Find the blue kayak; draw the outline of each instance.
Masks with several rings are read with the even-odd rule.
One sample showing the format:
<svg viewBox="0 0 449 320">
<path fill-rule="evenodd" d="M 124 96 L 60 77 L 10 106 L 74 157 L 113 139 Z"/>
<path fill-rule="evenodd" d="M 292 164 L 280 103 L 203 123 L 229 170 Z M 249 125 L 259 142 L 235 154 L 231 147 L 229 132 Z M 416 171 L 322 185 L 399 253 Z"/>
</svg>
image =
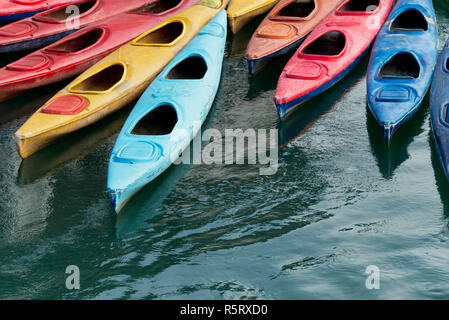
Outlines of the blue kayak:
<svg viewBox="0 0 449 320">
<path fill-rule="evenodd" d="M 431 92 L 431 117 L 432 129 L 435 147 L 441 164 L 445 174 L 449 178 L 448 163 L 449 165 L 449 116 L 448 112 L 449 104 L 449 39 L 443 49 L 437 64 L 434 76 Z"/>
<path fill-rule="evenodd" d="M 132 196 L 166 170 L 188 146 L 200 129 L 207 116 L 212 105 L 219 86 L 225 47 L 227 27 L 227 16 L 224 9 L 202 29 L 199 33 L 186 47 L 162 72 L 153 82 L 142 96 L 128 118 L 118 137 L 110 158 L 108 173 L 108 190 L 114 210 L 118 213 Z"/>
<path fill-rule="evenodd" d="M 415 114 L 422 102 L 430 85 L 438 54 L 438 33 L 435 13 L 431 0 L 399 0 L 394 7 L 390 16 L 380 32 L 374 44 L 371 58 L 368 69 L 367 81 L 368 105 L 375 118 L 384 131 L 385 142 L 389 144 L 393 135 L 398 128 Z"/>
</svg>

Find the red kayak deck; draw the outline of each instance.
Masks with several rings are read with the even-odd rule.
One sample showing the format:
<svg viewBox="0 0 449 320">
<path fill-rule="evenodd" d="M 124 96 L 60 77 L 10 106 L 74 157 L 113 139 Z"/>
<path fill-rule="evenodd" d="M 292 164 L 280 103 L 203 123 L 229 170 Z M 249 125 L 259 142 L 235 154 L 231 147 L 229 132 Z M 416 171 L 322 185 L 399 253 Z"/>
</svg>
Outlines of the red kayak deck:
<svg viewBox="0 0 449 320">
<path fill-rule="evenodd" d="M 28 12 L 36 12 L 46 10 L 57 7 L 57 6 L 74 4 L 80 0 L 0 0 L 0 15 L 3 16 L 11 15 L 15 15 Z"/>
<path fill-rule="evenodd" d="M 79 0 L 73 1 L 68 5 L 64 5 L 38 14 L 33 17 L 14 22 L 0 28 L 0 47 L 14 43 L 25 42 L 35 39 L 45 38 L 57 34 L 65 33 L 71 30 L 84 27 L 88 25 L 127 11 L 133 10 L 149 3 L 157 1 L 157 0 Z M 65 11 L 69 5 L 77 5 L 80 11 L 80 15 L 76 17 L 71 11 Z"/>
<path fill-rule="evenodd" d="M 293 108 L 295 102 L 300 103 L 324 90 L 341 79 L 347 69 L 351 68 L 356 61 L 367 51 L 387 18 L 393 4 L 395 0 L 368 0 L 364 1 L 346 0 L 340 5 L 336 11 L 324 19 L 302 44 L 283 70 L 278 83 L 275 98 L 275 102 L 278 107 L 282 106 L 287 109 Z M 282 119 L 289 110 L 284 109 L 280 114 Z"/>
<path fill-rule="evenodd" d="M 172 4 L 178 4 L 165 11 L 160 11 L 158 7 L 151 7 L 150 11 L 159 13 L 149 13 L 141 9 L 117 15 L 100 23 L 89 26 L 57 42 L 8 65 L 0 70 L 0 100 L 4 100 L 24 91 L 73 77 L 83 72 L 111 52 L 161 23 L 170 17 L 199 2 L 199 0 L 172 0 Z M 164 2 L 162 8 L 167 9 L 167 0 L 160 0 Z M 130 21 L 134 23 L 125 23 Z"/>
</svg>

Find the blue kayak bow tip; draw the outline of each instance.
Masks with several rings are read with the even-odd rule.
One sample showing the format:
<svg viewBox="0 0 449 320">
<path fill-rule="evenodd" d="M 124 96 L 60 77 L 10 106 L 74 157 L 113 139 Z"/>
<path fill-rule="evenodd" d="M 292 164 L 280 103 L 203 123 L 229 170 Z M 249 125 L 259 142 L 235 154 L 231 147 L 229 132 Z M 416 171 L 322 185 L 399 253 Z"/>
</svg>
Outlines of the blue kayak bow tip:
<svg viewBox="0 0 449 320">
<path fill-rule="evenodd" d="M 123 207 L 123 203 L 120 202 L 120 196 L 122 192 L 119 190 L 113 190 L 108 188 L 108 194 L 110 199 L 111 205 L 114 210 L 118 215 L 119 213 Z"/>
<path fill-rule="evenodd" d="M 384 127 L 383 125 L 384 139 L 384 140 L 387 146 L 389 146 L 391 141 L 391 139 L 393 135 L 395 130 L 394 126 L 390 125 L 385 125 Z"/>
</svg>

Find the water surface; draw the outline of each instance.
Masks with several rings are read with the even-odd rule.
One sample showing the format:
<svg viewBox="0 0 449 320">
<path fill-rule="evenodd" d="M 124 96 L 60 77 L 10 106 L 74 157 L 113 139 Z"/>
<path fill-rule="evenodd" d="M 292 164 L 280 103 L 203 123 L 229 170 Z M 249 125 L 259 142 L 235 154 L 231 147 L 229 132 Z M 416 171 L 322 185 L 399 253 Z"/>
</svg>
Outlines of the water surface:
<svg viewBox="0 0 449 320">
<path fill-rule="evenodd" d="M 449 187 L 432 148 L 428 99 L 413 119 L 397 132 L 389 149 L 385 147 L 380 130 L 366 106 L 366 59 L 337 86 L 309 103 L 285 123 L 280 124 L 272 101 L 278 76 L 289 57 L 281 58 L 255 77 L 249 77 L 243 55 L 249 36 L 257 24 L 253 23 L 234 37 L 229 37 L 221 87 L 205 127 L 220 129 L 279 128 L 279 171 L 273 176 L 259 176 L 258 166 L 210 166 L 200 165 L 172 167 L 133 199 L 118 219 L 110 207 L 106 192 L 108 158 L 119 130 L 132 106 L 55 144 L 23 162 L 17 154 L 12 136 L 29 115 L 65 84 L 60 84 L 28 93 L 18 98 L 0 104 L 0 180 L 0 299 L 348 299 L 382 299 L 449 298 Z M 449 34 L 449 1 L 437 1 L 436 5 L 442 45 Z M 68 265 L 78 265 L 81 271 L 81 290 L 72 292 L 65 288 L 65 270 Z M 367 290 L 365 268 L 374 264 L 381 269 L 381 290 Z M 13 58 L 2 56 L 3 65 Z"/>
</svg>

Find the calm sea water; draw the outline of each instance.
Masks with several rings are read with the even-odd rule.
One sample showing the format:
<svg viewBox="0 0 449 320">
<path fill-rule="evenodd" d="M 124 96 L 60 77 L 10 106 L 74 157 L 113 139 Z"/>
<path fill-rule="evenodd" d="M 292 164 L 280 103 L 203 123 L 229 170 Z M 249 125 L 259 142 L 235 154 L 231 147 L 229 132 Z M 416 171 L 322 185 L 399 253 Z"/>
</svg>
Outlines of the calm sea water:
<svg viewBox="0 0 449 320">
<path fill-rule="evenodd" d="M 280 124 L 272 100 L 278 76 L 288 58 L 281 59 L 253 78 L 249 77 L 243 56 L 246 44 L 256 22 L 228 41 L 221 87 L 206 127 L 219 129 L 278 128 L 280 141 L 279 170 L 275 176 L 258 176 L 258 166 L 174 166 L 140 193 L 118 218 L 110 207 L 106 192 L 108 158 L 119 130 L 132 106 L 91 127 L 77 133 L 24 161 L 17 154 L 12 136 L 29 115 L 65 84 L 61 84 L 35 91 L 0 105 L 0 298 L 9 299 L 353 299 L 449 298 L 449 184 L 442 173 L 431 142 L 428 99 L 413 119 L 396 134 L 390 149 L 385 148 L 380 130 L 366 107 L 365 75 L 367 60 L 333 89 L 312 101 L 286 123 Z M 449 1 L 436 1 L 442 45 L 449 34 Z M 67 265 L 78 265 L 81 271 L 81 291 L 68 291 L 65 286 Z M 367 290 L 365 268 L 375 264 L 381 271 L 380 290 Z M 2 56 L 2 64 L 14 58 Z"/>
</svg>

